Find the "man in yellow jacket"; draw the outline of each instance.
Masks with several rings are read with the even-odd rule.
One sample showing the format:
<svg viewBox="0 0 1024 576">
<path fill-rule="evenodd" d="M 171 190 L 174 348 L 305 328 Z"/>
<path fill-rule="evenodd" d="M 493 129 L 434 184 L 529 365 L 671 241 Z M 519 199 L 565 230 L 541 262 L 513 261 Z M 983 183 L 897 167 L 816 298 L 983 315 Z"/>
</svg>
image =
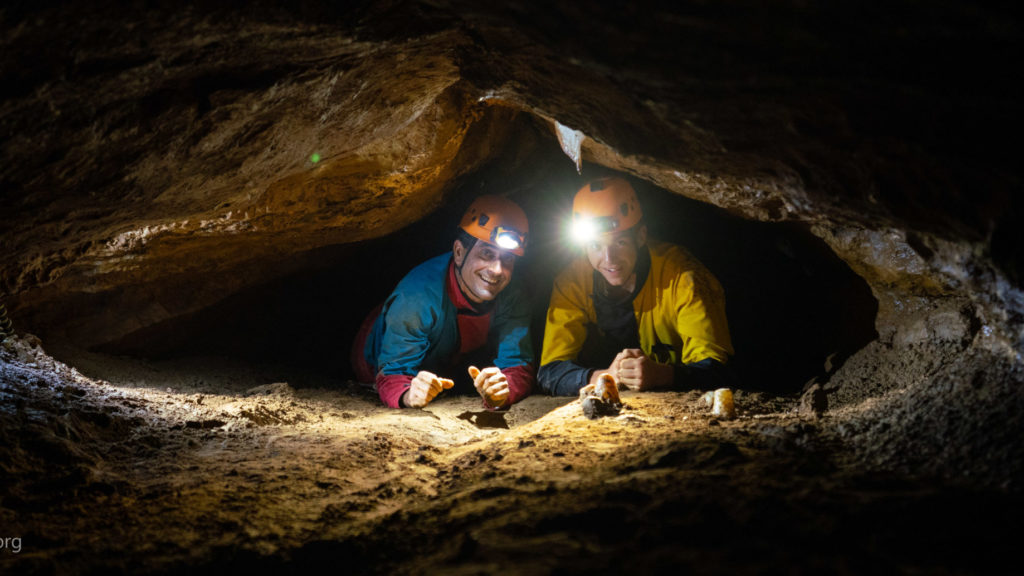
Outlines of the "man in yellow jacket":
<svg viewBox="0 0 1024 576">
<path fill-rule="evenodd" d="M 733 351 L 725 313 L 724 291 L 716 278 L 684 248 L 650 239 L 633 186 L 623 178 L 611 177 L 591 181 L 578 191 L 573 202 L 573 237 L 582 247 L 583 255 L 572 262 L 555 280 L 547 315 L 538 383 L 543 390 L 552 395 L 574 395 L 604 372 L 612 373 L 621 385 L 634 390 L 673 389 L 711 389 L 728 385 L 730 374 L 726 364 Z"/>
</svg>

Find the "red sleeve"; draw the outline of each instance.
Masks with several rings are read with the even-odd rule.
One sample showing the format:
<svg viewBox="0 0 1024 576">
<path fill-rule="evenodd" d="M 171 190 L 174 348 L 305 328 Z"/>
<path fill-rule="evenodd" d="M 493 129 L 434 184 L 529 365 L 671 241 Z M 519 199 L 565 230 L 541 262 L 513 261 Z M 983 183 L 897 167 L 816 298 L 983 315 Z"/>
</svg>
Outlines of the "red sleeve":
<svg viewBox="0 0 1024 576">
<path fill-rule="evenodd" d="M 401 408 L 400 401 L 402 394 L 410 387 L 413 377 L 406 375 L 387 375 L 377 374 L 375 381 L 376 387 L 381 400 L 388 406 L 392 408 Z"/>
<path fill-rule="evenodd" d="M 506 405 L 506 408 L 518 402 L 531 394 L 536 381 L 535 368 L 531 365 L 521 365 L 501 370 L 505 376 L 509 387 L 509 401 Z"/>
</svg>

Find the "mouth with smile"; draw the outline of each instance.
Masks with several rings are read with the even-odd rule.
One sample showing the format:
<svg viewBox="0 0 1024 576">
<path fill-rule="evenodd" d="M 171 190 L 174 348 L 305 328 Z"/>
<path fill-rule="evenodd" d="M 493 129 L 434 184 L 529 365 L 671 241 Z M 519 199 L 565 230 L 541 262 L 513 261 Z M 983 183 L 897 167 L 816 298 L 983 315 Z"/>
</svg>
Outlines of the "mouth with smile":
<svg viewBox="0 0 1024 576">
<path fill-rule="evenodd" d="M 505 284 L 505 279 L 500 276 L 479 275 L 479 274 L 475 277 L 478 278 L 477 289 L 483 295 L 490 297 L 496 296 L 498 292 L 502 290 Z"/>
<path fill-rule="evenodd" d="M 482 275 L 478 277 L 487 285 L 493 287 L 499 286 L 502 282 L 502 278 L 498 277 L 491 278 L 486 276 Z"/>
</svg>

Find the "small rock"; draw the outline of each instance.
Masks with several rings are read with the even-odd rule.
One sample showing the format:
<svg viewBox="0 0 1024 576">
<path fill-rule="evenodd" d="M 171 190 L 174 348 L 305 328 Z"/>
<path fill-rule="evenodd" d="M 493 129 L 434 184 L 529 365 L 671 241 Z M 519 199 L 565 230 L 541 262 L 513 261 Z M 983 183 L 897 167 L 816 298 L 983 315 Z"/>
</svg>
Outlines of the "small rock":
<svg viewBox="0 0 1024 576">
<path fill-rule="evenodd" d="M 619 414 L 620 406 L 604 401 L 596 396 L 587 396 L 581 401 L 583 414 L 589 419 L 595 419 L 604 416 L 615 416 Z"/>
<path fill-rule="evenodd" d="M 798 408 L 798 414 L 802 416 L 816 418 L 826 411 L 828 407 L 827 395 L 823 387 L 819 384 L 815 383 L 801 396 Z"/>
<path fill-rule="evenodd" d="M 586 386 L 580 390 L 580 396 L 583 414 L 589 419 L 595 419 L 602 416 L 614 416 L 618 415 L 622 407 L 615 379 L 609 374 L 601 374 L 597 383 Z"/>
<path fill-rule="evenodd" d="M 729 420 L 736 417 L 736 413 L 733 395 L 731 389 L 725 388 L 721 388 L 714 391 L 712 411 L 712 415 L 719 418 Z"/>
<path fill-rule="evenodd" d="M 254 387 L 245 391 L 245 396 L 276 396 L 287 397 L 294 396 L 295 390 L 286 382 L 279 382 Z"/>
<path fill-rule="evenodd" d="M 707 391 L 701 398 L 701 403 L 705 405 L 705 406 L 709 408 L 713 406 L 714 400 L 714 391 Z"/>
</svg>

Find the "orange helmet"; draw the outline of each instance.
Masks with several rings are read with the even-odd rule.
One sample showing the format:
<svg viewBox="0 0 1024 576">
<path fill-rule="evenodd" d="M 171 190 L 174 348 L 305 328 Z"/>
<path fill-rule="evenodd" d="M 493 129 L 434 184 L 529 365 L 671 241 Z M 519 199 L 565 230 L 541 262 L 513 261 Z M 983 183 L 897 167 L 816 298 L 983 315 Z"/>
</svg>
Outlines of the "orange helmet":
<svg viewBox="0 0 1024 576">
<path fill-rule="evenodd" d="M 591 181 L 582 187 L 574 196 L 572 217 L 573 235 L 578 241 L 587 241 L 600 234 L 630 230 L 642 220 L 642 211 L 634 189 L 629 182 L 620 177 L 606 177 Z"/>
<path fill-rule="evenodd" d="M 529 229 L 528 221 L 524 211 L 512 201 L 500 196 L 486 195 L 477 198 L 466 211 L 460 223 L 460 228 L 473 237 L 513 253 L 519 256 L 523 255 Z"/>
</svg>

